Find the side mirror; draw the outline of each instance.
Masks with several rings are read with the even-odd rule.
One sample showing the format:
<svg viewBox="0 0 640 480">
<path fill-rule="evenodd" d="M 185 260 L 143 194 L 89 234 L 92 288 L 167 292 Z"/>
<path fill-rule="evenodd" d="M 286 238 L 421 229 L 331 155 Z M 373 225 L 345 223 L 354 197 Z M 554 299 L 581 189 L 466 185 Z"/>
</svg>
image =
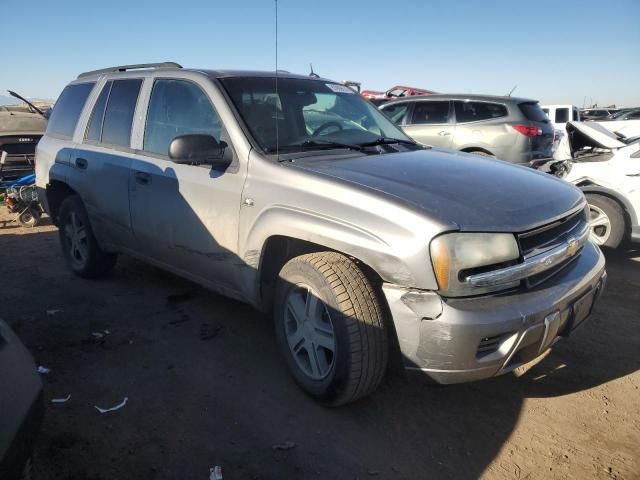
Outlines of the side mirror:
<svg viewBox="0 0 640 480">
<path fill-rule="evenodd" d="M 224 152 L 227 145 L 224 141 L 218 142 L 213 136 L 204 134 L 188 134 L 175 137 L 171 142 L 169 146 L 168 155 L 173 162 L 181 164 L 189 163 L 210 165 L 214 168 L 221 169 L 227 168 L 231 162 L 231 156 L 225 156 Z"/>
</svg>

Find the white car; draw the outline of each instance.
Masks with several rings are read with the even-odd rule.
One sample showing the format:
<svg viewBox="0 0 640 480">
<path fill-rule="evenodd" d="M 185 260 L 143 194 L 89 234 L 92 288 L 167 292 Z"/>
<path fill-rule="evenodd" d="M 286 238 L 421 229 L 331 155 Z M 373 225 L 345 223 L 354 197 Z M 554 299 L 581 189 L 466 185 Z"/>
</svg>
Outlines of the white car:
<svg viewBox="0 0 640 480">
<path fill-rule="evenodd" d="M 599 245 L 616 248 L 625 238 L 640 243 L 640 137 L 627 137 L 613 133 L 597 122 L 568 122 L 566 128 L 571 160 L 547 162 L 545 169 L 577 186 L 585 193 L 590 209 L 590 227 L 592 240 Z"/>
</svg>

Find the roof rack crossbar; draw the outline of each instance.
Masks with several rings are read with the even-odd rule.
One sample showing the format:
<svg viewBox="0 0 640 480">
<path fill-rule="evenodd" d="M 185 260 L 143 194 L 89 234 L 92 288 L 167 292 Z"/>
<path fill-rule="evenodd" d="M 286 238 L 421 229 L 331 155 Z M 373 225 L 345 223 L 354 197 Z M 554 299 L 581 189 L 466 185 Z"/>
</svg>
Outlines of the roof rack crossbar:
<svg viewBox="0 0 640 480">
<path fill-rule="evenodd" d="M 180 69 L 183 67 L 177 63 L 173 62 L 160 62 L 162 63 L 157 63 L 137 64 L 117 66 L 101 69 L 85 72 L 80 74 L 77 78 L 81 78 L 95 75 L 109 73 L 118 72 L 122 72 L 130 70 L 143 69 Z"/>
</svg>

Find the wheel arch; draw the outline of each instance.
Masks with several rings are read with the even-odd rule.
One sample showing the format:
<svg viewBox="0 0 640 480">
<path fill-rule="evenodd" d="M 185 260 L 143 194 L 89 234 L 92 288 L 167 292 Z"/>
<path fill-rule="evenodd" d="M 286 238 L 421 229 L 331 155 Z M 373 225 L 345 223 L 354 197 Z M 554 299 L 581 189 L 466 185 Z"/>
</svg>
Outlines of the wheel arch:
<svg viewBox="0 0 640 480">
<path fill-rule="evenodd" d="M 66 182 L 58 180 L 51 180 L 46 187 L 46 202 L 48 210 L 48 213 L 55 225 L 58 225 L 59 210 L 63 200 L 70 195 L 77 195 L 77 192 L 69 186 Z"/>
<path fill-rule="evenodd" d="M 486 148 L 481 147 L 477 146 L 469 146 L 461 149 L 460 150 L 461 152 L 470 153 L 477 152 L 481 152 L 491 156 L 495 157 L 495 154 L 490 151 Z"/>
<path fill-rule="evenodd" d="M 575 184 L 586 194 L 589 193 L 602 195 L 616 202 L 621 208 L 623 212 L 625 220 L 625 237 L 627 237 L 630 233 L 632 226 L 638 225 L 638 220 L 637 213 L 632 205 L 624 196 L 613 190 L 595 183 L 587 179 L 583 179 Z"/>
</svg>

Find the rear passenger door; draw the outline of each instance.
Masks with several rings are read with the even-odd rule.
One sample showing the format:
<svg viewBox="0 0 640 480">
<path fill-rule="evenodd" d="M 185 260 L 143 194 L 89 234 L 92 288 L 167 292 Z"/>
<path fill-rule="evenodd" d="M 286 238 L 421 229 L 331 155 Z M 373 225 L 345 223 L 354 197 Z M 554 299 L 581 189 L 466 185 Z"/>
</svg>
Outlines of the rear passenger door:
<svg viewBox="0 0 640 480">
<path fill-rule="evenodd" d="M 109 81 L 103 84 L 91 112 L 82 143 L 71 154 L 71 166 L 77 179 L 76 186 L 89 215 L 94 232 L 102 245 L 117 249 L 128 249 L 134 244 L 129 212 L 128 183 L 132 152 L 130 147 L 132 126 L 142 80 L 128 78 Z"/>
<path fill-rule="evenodd" d="M 482 149 L 501 159 L 508 157 L 508 150 L 513 144 L 513 134 L 514 130 L 505 126 L 505 122 L 509 113 L 506 105 L 490 102 L 466 100 L 454 100 L 456 129 L 453 141 L 453 148 L 459 150 L 467 148 Z"/>
<path fill-rule="evenodd" d="M 451 102 L 447 100 L 424 100 L 422 101 L 411 102 L 413 107 L 411 111 L 408 115 L 408 122 L 402 129 L 411 137 L 419 143 L 443 148 L 447 148 L 451 147 L 453 136 L 455 132 L 455 126 L 452 122 L 451 107 Z"/>
<path fill-rule="evenodd" d="M 195 81 L 176 78 L 157 78 L 151 81 L 141 152 L 133 160 L 130 179 L 130 202 L 131 216 L 139 253 L 187 277 L 221 290 L 232 296 L 237 296 L 238 279 L 241 262 L 236 256 L 240 200 L 245 176 L 234 153 L 233 145 L 209 96 L 201 84 Z M 186 134 L 208 134 L 227 144 L 224 153 L 231 161 L 231 166 L 223 171 L 213 169 L 208 165 L 181 164 L 172 162 L 168 156 L 169 145 L 174 138 Z"/>
</svg>

